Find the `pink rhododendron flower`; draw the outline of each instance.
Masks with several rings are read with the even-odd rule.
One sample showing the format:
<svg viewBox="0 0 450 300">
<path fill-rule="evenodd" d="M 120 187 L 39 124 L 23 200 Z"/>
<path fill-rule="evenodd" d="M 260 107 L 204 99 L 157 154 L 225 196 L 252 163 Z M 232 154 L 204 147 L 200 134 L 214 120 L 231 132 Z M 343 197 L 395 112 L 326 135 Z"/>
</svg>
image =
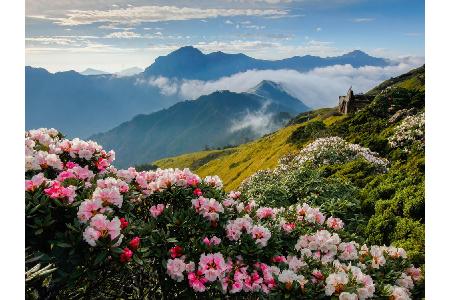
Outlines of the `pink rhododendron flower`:
<svg viewBox="0 0 450 300">
<path fill-rule="evenodd" d="M 299 270 L 308 265 L 301 259 L 300 259 L 296 256 L 288 256 L 286 262 L 288 263 L 289 269 L 293 270 L 294 272 L 298 272 Z"/>
<path fill-rule="evenodd" d="M 96 161 L 96 166 L 98 170 L 102 170 L 106 169 L 109 165 L 109 161 L 103 158 L 99 158 L 97 162 Z"/>
<path fill-rule="evenodd" d="M 357 247 L 359 247 L 359 245 L 355 242 L 352 241 L 352 242 L 345 243 L 341 243 L 338 248 L 341 253 L 339 257 L 340 259 L 345 260 L 354 260 L 358 259 L 358 254 Z"/>
<path fill-rule="evenodd" d="M 353 293 L 346 292 L 342 292 L 339 296 L 339 300 L 358 300 L 358 295 Z"/>
<path fill-rule="evenodd" d="M 226 230 L 227 238 L 230 240 L 235 241 L 239 240 L 240 237 L 243 232 L 248 233 L 250 234 L 253 226 L 252 221 L 249 217 L 245 217 L 243 218 L 238 218 L 234 220 L 230 220 L 226 226 Z"/>
<path fill-rule="evenodd" d="M 69 161 L 70 162 L 67 162 L 65 166 L 66 166 L 67 169 L 70 169 L 76 166 L 80 166 L 79 165 L 73 162 Z"/>
<path fill-rule="evenodd" d="M 217 221 L 219 218 L 219 213 L 223 213 L 224 209 L 221 203 L 216 200 L 212 198 L 211 199 L 202 197 L 197 198 L 199 199 L 194 199 L 192 200 L 192 204 L 197 213 L 201 214 L 204 217 L 210 221 Z"/>
<path fill-rule="evenodd" d="M 378 246 L 371 246 L 370 251 L 370 253 L 372 257 L 372 268 L 377 269 L 381 266 L 383 266 L 386 262 L 386 260 L 383 253 L 384 252 L 382 248 Z"/>
<path fill-rule="evenodd" d="M 325 279 L 324 275 L 318 270 L 316 269 L 312 271 L 312 276 L 314 277 L 313 279 L 313 283 L 314 281 L 318 282 L 316 281 L 321 281 Z"/>
<path fill-rule="evenodd" d="M 279 255 L 281 256 L 276 256 L 271 259 L 272 262 L 277 263 L 283 262 L 287 262 L 286 257 Z"/>
<path fill-rule="evenodd" d="M 121 242 L 122 236 L 120 233 L 120 229 L 121 223 L 118 217 L 114 217 L 111 221 L 107 219 L 105 215 L 101 214 L 97 214 L 92 217 L 89 223 L 89 227 L 85 228 L 85 233 L 90 235 L 88 237 L 93 235 L 92 229 L 93 229 L 100 233 L 95 236 L 101 237 L 105 237 L 109 235 L 111 241 L 112 240 L 119 238 L 114 246 L 118 246 Z M 95 246 L 95 240 L 89 240 L 85 239 L 91 246 Z"/>
<path fill-rule="evenodd" d="M 223 184 L 221 180 L 218 176 L 207 176 L 204 180 L 205 183 L 211 186 L 216 188 L 217 189 L 221 189 L 223 186 Z"/>
<path fill-rule="evenodd" d="M 26 180 L 25 183 L 25 190 L 31 192 L 33 191 L 47 181 L 43 173 L 39 173 L 31 178 L 31 180 Z"/>
<path fill-rule="evenodd" d="M 413 279 L 408 275 L 404 273 L 402 273 L 400 278 L 397 279 L 396 282 L 397 285 L 404 288 L 408 290 L 411 290 L 414 286 Z"/>
<path fill-rule="evenodd" d="M 206 236 L 203 240 L 203 243 L 209 247 L 210 246 L 215 245 L 219 245 L 221 243 L 221 239 L 215 236 L 214 236 L 210 239 L 207 237 Z"/>
<path fill-rule="evenodd" d="M 296 227 L 295 223 L 284 223 L 281 225 L 283 230 L 287 233 L 288 233 L 292 232 L 295 228 Z"/>
<path fill-rule="evenodd" d="M 103 205 L 107 206 L 110 205 L 114 205 L 118 207 L 122 207 L 123 200 L 123 196 L 120 193 L 120 192 L 119 188 L 115 186 L 110 186 L 112 187 L 105 188 L 97 187 L 94 191 L 92 197 L 93 199 L 97 199 L 102 201 Z"/>
<path fill-rule="evenodd" d="M 83 233 L 83 239 L 91 246 L 96 246 L 96 241 L 100 238 L 101 234 L 101 232 L 91 227 L 87 227 Z"/>
<path fill-rule="evenodd" d="M 235 200 L 240 198 L 241 194 L 241 192 L 237 191 L 232 191 L 228 194 L 228 198 L 229 197 Z"/>
<path fill-rule="evenodd" d="M 178 282 L 181 282 L 184 278 L 183 272 L 187 271 L 186 270 L 186 264 L 183 259 L 177 258 L 173 259 L 168 259 L 167 264 L 167 273 L 170 277 Z"/>
<path fill-rule="evenodd" d="M 44 189 L 45 194 L 54 199 L 66 199 L 69 204 L 73 202 L 76 195 L 75 191 L 76 187 L 72 186 L 66 187 L 62 186 L 58 181 L 53 181 L 50 186 L 49 188 Z"/>
<path fill-rule="evenodd" d="M 346 273 L 342 272 L 337 272 L 339 273 L 333 273 L 328 276 L 325 281 L 326 282 L 325 293 L 326 295 L 330 296 L 334 294 L 339 294 L 344 290 L 345 286 L 349 281 L 348 275 Z"/>
<path fill-rule="evenodd" d="M 203 273 L 199 270 L 196 272 L 191 272 L 188 274 L 189 286 L 193 288 L 194 291 L 199 292 L 204 292 L 206 289 L 205 284 L 208 280 L 205 278 Z"/>
<path fill-rule="evenodd" d="M 256 212 L 257 217 L 260 219 L 267 219 L 269 218 L 274 219 L 276 214 L 275 215 L 275 211 L 271 208 L 267 207 L 260 207 Z"/>
<path fill-rule="evenodd" d="M 206 279 L 211 282 L 216 280 L 226 269 L 226 265 L 223 257 L 221 253 L 215 253 L 213 254 L 206 254 L 208 255 L 203 254 L 201 255 L 199 263 L 199 270 L 204 274 Z"/>
<path fill-rule="evenodd" d="M 388 287 L 390 294 L 390 298 L 388 299 L 397 300 L 411 300 L 408 290 L 402 287 L 396 286 L 390 286 Z"/>
<path fill-rule="evenodd" d="M 405 272 L 406 272 L 407 275 L 411 276 L 412 280 L 416 282 L 421 280 L 422 278 L 421 269 L 419 268 L 415 268 L 414 266 L 410 266 L 412 267 L 407 268 Z"/>
<path fill-rule="evenodd" d="M 270 231 L 265 227 L 261 226 L 254 226 L 251 231 L 252 237 L 255 241 L 255 243 L 263 247 L 265 247 L 266 246 L 269 239 L 270 239 L 271 235 Z"/>
<path fill-rule="evenodd" d="M 342 220 L 338 218 L 331 217 L 327 219 L 327 223 L 326 221 L 328 227 L 335 230 L 339 230 L 343 228 L 344 226 L 344 224 Z"/>
<path fill-rule="evenodd" d="M 162 214 L 165 208 L 164 204 L 159 204 L 151 206 L 150 211 L 151 214 L 153 218 L 157 218 L 158 216 Z"/>
<path fill-rule="evenodd" d="M 102 202 L 98 199 L 87 199 L 80 204 L 77 215 L 78 219 L 83 223 L 85 223 L 103 208 Z"/>
</svg>

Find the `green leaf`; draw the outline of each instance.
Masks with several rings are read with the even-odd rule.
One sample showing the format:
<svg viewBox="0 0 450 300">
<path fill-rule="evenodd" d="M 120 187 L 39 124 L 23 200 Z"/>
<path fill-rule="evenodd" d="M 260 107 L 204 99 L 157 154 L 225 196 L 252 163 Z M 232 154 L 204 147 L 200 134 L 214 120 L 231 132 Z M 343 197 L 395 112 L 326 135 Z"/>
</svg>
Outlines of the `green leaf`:
<svg viewBox="0 0 450 300">
<path fill-rule="evenodd" d="M 57 241 L 56 246 L 63 248 L 68 248 L 72 247 L 72 245 L 67 243 L 62 242 L 58 242 Z"/>
</svg>

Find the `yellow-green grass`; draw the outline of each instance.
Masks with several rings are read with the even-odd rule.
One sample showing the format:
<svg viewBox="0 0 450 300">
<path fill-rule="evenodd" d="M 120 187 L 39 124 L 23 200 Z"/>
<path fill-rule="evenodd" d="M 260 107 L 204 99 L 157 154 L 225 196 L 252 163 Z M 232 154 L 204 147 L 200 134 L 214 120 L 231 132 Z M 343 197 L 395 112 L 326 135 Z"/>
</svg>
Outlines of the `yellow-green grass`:
<svg viewBox="0 0 450 300">
<path fill-rule="evenodd" d="M 197 152 L 189 153 L 173 157 L 165 158 L 154 162 L 158 167 L 163 169 L 176 167 L 179 168 L 192 168 L 193 163 L 203 158 L 212 153 L 220 153 L 225 150 L 206 150 Z"/>
<path fill-rule="evenodd" d="M 172 167 L 183 168 L 187 167 L 191 169 L 201 176 L 216 175 L 220 176 L 224 183 L 226 190 L 236 189 L 243 180 L 259 170 L 273 168 L 277 165 L 279 158 L 288 153 L 296 150 L 297 146 L 287 143 L 287 140 L 293 131 L 304 124 L 300 125 L 297 124 L 286 127 L 252 142 L 231 149 L 221 150 L 201 151 L 163 159 L 152 162 L 161 168 L 168 168 Z M 197 161 L 203 159 L 213 153 L 219 153 L 228 150 L 228 153 L 212 160 L 198 167 L 193 167 Z"/>
<path fill-rule="evenodd" d="M 225 190 L 229 191 L 238 188 L 242 181 L 259 170 L 270 169 L 275 168 L 280 158 L 288 153 L 297 151 L 303 145 L 297 145 L 287 142 L 290 135 L 299 127 L 304 126 L 313 121 L 321 120 L 328 126 L 346 117 L 332 114 L 335 109 L 321 109 L 313 112 L 311 119 L 303 123 L 291 125 L 280 129 L 259 139 L 236 147 L 223 150 L 212 150 L 195 152 L 173 157 L 165 158 L 152 163 L 161 168 L 189 168 L 200 176 L 203 177 L 210 175 L 218 175 L 224 182 Z"/>
</svg>

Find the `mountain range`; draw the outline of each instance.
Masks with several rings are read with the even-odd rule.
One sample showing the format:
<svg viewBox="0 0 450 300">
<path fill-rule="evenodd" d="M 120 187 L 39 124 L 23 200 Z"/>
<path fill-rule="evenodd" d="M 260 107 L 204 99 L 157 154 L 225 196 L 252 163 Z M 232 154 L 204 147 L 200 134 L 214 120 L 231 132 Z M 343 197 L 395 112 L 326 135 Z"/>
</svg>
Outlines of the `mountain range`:
<svg viewBox="0 0 450 300">
<path fill-rule="evenodd" d="M 218 51 L 206 54 L 191 46 L 185 46 L 165 56 L 158 57 L 152 65 L 145 69 L 144 76 L 162 76 L 172 78 L 206 80 L 212 80 L 249 70 L 270 70 L 289 69 L 304 72 L 320 67 L 349 64 L 354 67 L 369 66 L 386 66 L 391 63 L 386 59 L 373 57 L 359 50 L 356 50 L 340 56 L 324 58 L 310 55 L 293 57 L 279 60 L 268 60 L 256 59 L 243 54 L 229 54 Z"/>
<path fill-rule="evenodd" d="M 119 71 L 120 72 L 111 73 L 95 69 L 91 68 L 88 68 L 80 73 L 80 74 L 85 75 L 109 75 L 113 74 L 119 76 L 130 76 L 141 73 L 145 70 L 144 69 L 137 67 L 132 67 Z"/>
<path fill-rule="evenodd" d="M 234 145 L 243 143 L 271 132 L 286 124 L 291 117 L 310 108 L 297 99 L 285 92 L 281 85 L 270 81 L 263 81 L 247 92 L 241 93 L 236 93 L 228 91 L 218 91 L 208 95 L 202 96 L 197 99 L 180 102 L 166 109 L 150 114 L 137 116 L 104 133 L 94 135 L 90 138 L 102 144 L 106 149 L 114 149 L 117 154 L 116 165 L 121 166 L 135 165 L 164 157 L 200 150 L 209 147 L 222 147 L 228 145 Z"/>
<path fill-rule="evenodd" d="M 174 51 L 166 56 L 161 56 L 143 72 L 129 76 L 117 74 L 98 74 L 102 72 L 92 69 L 86 70 L 85 75 L 72 71 L 51 73 L 44 69 L 26 66 L 25 70 L 26 78 L 26 128 L 51 127 L 57 128 L 70 137 L 79 137 L 84 138 L 99 132 L 104 132 L 140 114 L 148 114 L 170 106 L 184 100 L 179 94 L 168 94 L 158 87 L 148 83 L 150 80 L 161 77 L 183 80 L 193 79 L 198 80 L 212 80 L 247 70 L 261 69 L 289 69 L 301 71 L 306 71 L 314 68 L 342 64 L 349 64 L 355 67 L 364 66 L 384 66 L 390 63 L 387 59 L 373 57 L 361 51 L 357 50 L 340 56 L 323 58 L 309 55 L 293 57 L 274 61 L 257 59 L 241 54 L 228 54 L 221 52 L 216 52 L 205 54 L 193 47 L 187 46 Z"/>
</svg>

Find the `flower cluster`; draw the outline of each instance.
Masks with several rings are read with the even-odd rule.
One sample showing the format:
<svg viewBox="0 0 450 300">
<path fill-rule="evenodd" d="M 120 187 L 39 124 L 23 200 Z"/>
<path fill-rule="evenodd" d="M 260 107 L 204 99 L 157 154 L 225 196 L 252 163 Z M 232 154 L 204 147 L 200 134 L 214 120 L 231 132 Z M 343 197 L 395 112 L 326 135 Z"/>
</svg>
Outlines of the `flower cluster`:
<svg viewBox="0 0 450 300">
<path fill-rule="evenodd" d="M 223 213 L 224 211 L 222 204 L 215 199 L 212 198 L 210 199 L 200 196 L 199 198 L 195 199 L 192 200 L 192 206 L 195 208 L 196 212 L 200 214 L 207 219 L 212 222 L 217 221 L 219 218 L 219 213 Z"/>
<path fill-rule="evenodd" d="M 309 144 L 302 149 L 296 157 L 294 157 L 291 163 L 296 167 L 302 166 L 306 163 L 311 163 L 317 166 L 331 164 L 345 163 L 356 159 L 361 158 L 381 168 L 386 168 L 388 161 L 369 149 L 356 144 L 349 143 L 339 137 L 328 137 L 326 138 L 320 138 Z M 290 167 L 280 164 L 280 169 L 285 169 Z M 283 162 L 290 161 L 285 159 Z"/>
<path fill-rule="evenodd" d="M 413 116 L 406 116 L 403 120 L 399 125 L 395 127 L 393 135 L 389 139 L 389 145 L 393 148 L 400 148 L 406 152 L 410 152 L 413 145 L 418 145 L 419 149 L 423 149 L 424 145 L 425 137 L 425 116 L 424 112 L 423 112 Z"/>
<path fill-rule="evenodd" d="M 63 139 L 61 134 L 55 129 L 50 129 L 42 128 L 40 129 L 27 131 L 25 134 L 25 171 L 39 171 L 48 169 L 61 170 L 65 167 L 63 160 L 68 161 L 73 161 L 74 163 L 89 162 L 92 169 L 101 171 L 107 168 L 115 158 L 114 150 L 107 153 L 100 145 L 92 141 L 84 141 L 77 138 L 71 140 Z"/>
<path fill-rule="evenodd" d="M 114 269 L 119 273 L 124 263 L 135 264 L 127 271 L 164 270 L 160 275 L 176 282 L 172 287 L 173 291 L 165 291 L 169 297 L 186 293 L 205 293 L 205 297 L 217 295 L 217 291 L 238 296 L 248 293 L 256 297 L 266 294 L 283 295 L 304 295 L 311 299 L 333 296 L 342 299 L 365 299 L 381 295 L 398 299 L 408 299 L 416 283 L 422 279 L 420 270 L 411 265 L 404 250 L 396 247 L 359 245 L 342 234 L 344 222 L 335 216 L 327 217 L 320 209 L 305 203 L 277 208 L 259 206 L 255 201 L 236 191 L 225 194 L 221 180 L 216 176 L 208 176 L 203 180 L 189 170 L 172 169 L 138 172 L 133 168 L 118 170 L 110 165 L 114 157 L 113 152 L 107 153 L 97 143 L 65 139 L 55 130 L 40 129 L 26 133 L 26 175 L 25 188 L 27 202 L 49 209 L 46 216 L 36 214 L 33 207 L 28 214 L 37 221 L 28 225 L 37 236 L 43 219 L 50 219 L 48 235 L 55 229 L 60 230 L 54 239 L 69 238 L 54 244 L 65 249 L 72 245 L 77 246 L 77 251 L 86 251 L 78 257 L 99 256 L 84 261 L 84 268 L 89 269 L 91 263 L 119 263 Z M 162 285 L 154 290 L 164 289 Z M 61 211 L 68 215 L 60 216 Z"/>
</svg>

